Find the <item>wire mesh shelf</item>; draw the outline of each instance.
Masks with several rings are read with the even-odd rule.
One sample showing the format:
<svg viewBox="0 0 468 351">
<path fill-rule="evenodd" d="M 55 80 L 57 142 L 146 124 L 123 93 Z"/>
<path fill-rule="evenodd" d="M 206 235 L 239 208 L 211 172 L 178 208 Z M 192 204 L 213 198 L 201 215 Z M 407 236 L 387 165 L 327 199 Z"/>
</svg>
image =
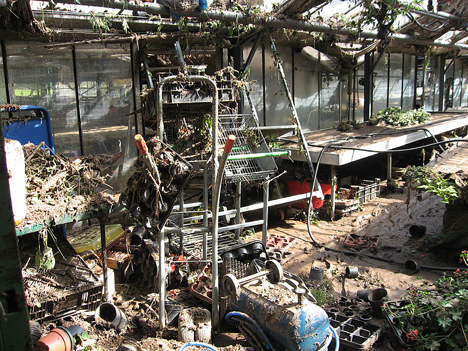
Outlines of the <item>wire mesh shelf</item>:
<svg viewBox="0 0 468 351">
<path fill-rule="evenodd" d="M 230 155 L 245 155 L 246 157 L 242 159 L 228 160 L 225 167 L 225 180 L 228 182 L 234 182 L 243 181 L 245 182 L 261 180 L 272 174 L 276 171 L 276 164 L 273 157 L 269 157 L 257 158 L 253 157 L 255 153 L 269 152 L 267 144 L 260 130 L 257 122 L 252 114 L 230 114 L 228 115 L 219 115 L 219 142 L 223 146 L 229 135 L 236 135 L 236 141 Z"/>
</svg>

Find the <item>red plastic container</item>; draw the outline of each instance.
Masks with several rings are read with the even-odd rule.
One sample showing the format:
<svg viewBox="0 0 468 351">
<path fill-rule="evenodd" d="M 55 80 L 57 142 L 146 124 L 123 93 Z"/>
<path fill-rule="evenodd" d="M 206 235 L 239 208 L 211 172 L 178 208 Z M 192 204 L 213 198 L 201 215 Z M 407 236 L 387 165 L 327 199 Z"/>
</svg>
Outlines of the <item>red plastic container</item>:
<svg viewBox="0 0 468 351">
<path fill-rule="evenodd" d="M 313 180 L 311 178 L 307 178 L 302 181 L 297 181 L 287 180 L 288 191 L 289 196 L 308 193 L 311 191 L 311 184 Z M 324 200 L 313 196 L 312 200 L 313 208 L 317 209 L 322 207 L 324 203 Z M 326 183 L 320 183 L 322 189 L 323 195 L 331 195 L 331 185 Z M 304 200 L 299 202 L 294 203 L 290 206 L 300 209 L 304 209 L 305 207 L 306 201 Z"/>
</svg>

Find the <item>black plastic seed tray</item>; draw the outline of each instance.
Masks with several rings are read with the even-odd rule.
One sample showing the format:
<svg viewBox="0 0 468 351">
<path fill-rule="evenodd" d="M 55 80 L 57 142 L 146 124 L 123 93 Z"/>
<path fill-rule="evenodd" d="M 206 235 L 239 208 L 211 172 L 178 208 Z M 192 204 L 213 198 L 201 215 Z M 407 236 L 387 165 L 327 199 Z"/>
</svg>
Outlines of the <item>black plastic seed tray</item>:
<svg viewBox="0 0 468 351">
<path fill-rule="evenodd" d="M 340 332 L 339 336 L 340 342 L 340 350 L 342 346 L 347 349 L 367 350 L 371 348 L 374 343 L 378 340 L 381 330 L 380 326 L 376 325 L 340 314 L 339 313 L 327 312 L 330 320 L 330 325 L 334 328 L 339 328 Z"/>
</svg>

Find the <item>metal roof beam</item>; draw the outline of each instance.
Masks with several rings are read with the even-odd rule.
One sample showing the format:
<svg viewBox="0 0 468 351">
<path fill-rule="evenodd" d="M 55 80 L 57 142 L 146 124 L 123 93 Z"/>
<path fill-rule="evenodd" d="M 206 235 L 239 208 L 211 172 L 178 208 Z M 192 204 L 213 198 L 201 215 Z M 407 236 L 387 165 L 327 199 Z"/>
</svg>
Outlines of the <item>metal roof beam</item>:
<svg viewBox="0 0 468 351">
<path fill-rule="evenodd" d="M 206 11 L 204 12 L 196 11 L 185 15 L 203 20 L 218 20 L 243 24 L 253 24 L 272 28 L 291 29 L 300 30 L 308 32 L 316 32 L 331 33 L 337 35 L 341 35 L 375 39 L 381 39 L 376 31 L 364 31 L 360 32 L 356 30 L 334 28 L 328 25 L 316 23 L 311 23 L 299 20 L 289 19 L 278 19 L 273 16 L 246 16 L 238 12 L 226 11 Z M 170 16 L 169 8 L 156 3 L 149 3 L 135 4 L 117 0 L 113 1 L 97 0 L 81 0 L 80 4 L 90 6 L 98 6 L 106 8 L 114 8 L 140 11 L 144 11 L 150 14 L 157 14 Z M 419 45 L 443 47 L 460 50 L 468 50 L 468 45 L 463 44 L 459 44 L 438 40 L 420 40 L 408 35 L 395 33 L 387 35 L 386 39 L 402 43 Z M 57 0 L 56 3 L 61 3 L 74 4 L 76 0 Z"/>
</svg>

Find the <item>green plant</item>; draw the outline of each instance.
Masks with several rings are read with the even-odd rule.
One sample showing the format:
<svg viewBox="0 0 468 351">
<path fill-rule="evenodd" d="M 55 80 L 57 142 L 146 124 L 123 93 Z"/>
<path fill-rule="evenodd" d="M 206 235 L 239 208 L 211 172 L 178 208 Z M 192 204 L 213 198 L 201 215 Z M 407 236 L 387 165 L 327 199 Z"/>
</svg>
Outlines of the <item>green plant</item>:
<svg viewBox="0 0 468 351">
<path fill-rule="evenodd" d="M 254 149 L 256 149 L 259 145 L 260 144 L 259 137 L 255 129 L 247 129 L 245 130 L 244 131 L 245 136 L 247 144 L 250 146 Z"/>
<path fill-rule="evenodd" d="M 351 126 L 349 122 L 345 121 L 341 121 L 343 122 L 339 122 L 336 128 L 338 131 L 345 132 L 349 132 L 351 130 Z"/>
<path fill-rule="evenodd" d="M 402 331 L 403 340 L 411 345 L 414 350 L 467 350 L 468 343 L 468 268 L 456 270 L 452 276 L 444 275 L 431 285 L 427 283 L 420 288 L 410 288 L 405 298 L 405 303 L 397 307 L 391 303 L 384 304 L 383 308 L 392 318 L 394 326 Z M 464 250 L 460 255 L 462 264 L 468 265 L 468 251 Z"/>
<path fill-rule="evenodd" d="M 299 276 L 309 288 L 310 293 L 315 297 L 318 306 L 329 306 L 333 304 L 335 300 L 333 289 L 333 285 L 331 281 L 325 277 L 323 279 L 319 284 L 316 280 L 312 280 L 305 274 L 299 274 Z"/>
<path fill-rule="evenodd" d="M 420 186 L 418 187 L 426 191 L 426 192 L 430 192 L 435 194 L 441 198 L 441 202 L 448 203 L 458 198 L 458 187 L 453 181 L 449 179 L 435 178 Z"/>
<path fill-rule="evenodd" d="M 433 193 L 441 198 L 441 202 L 448 203 L 459 198 L 460 188 L 452 179 L 445 179 L 438 173 L 425 166 L 409 166 L 406 171 L 403 180 L 407 181 L 410 186 L 423 190 L 427 192 Z"/>
<path fill-rule="evenodd" d="M 389 107 L 377 113 L 377 115 L 370 117 L 370 123 L 374 125 L 378 124 L 379 122 L 383 122 L 388 125 L 397 126 L 407 126 L 418 123 L 424 123 L 430 119 L 430 114 L 421 108 L 416 110 L 403 111 L 400 107 Z"/>
</svg>

